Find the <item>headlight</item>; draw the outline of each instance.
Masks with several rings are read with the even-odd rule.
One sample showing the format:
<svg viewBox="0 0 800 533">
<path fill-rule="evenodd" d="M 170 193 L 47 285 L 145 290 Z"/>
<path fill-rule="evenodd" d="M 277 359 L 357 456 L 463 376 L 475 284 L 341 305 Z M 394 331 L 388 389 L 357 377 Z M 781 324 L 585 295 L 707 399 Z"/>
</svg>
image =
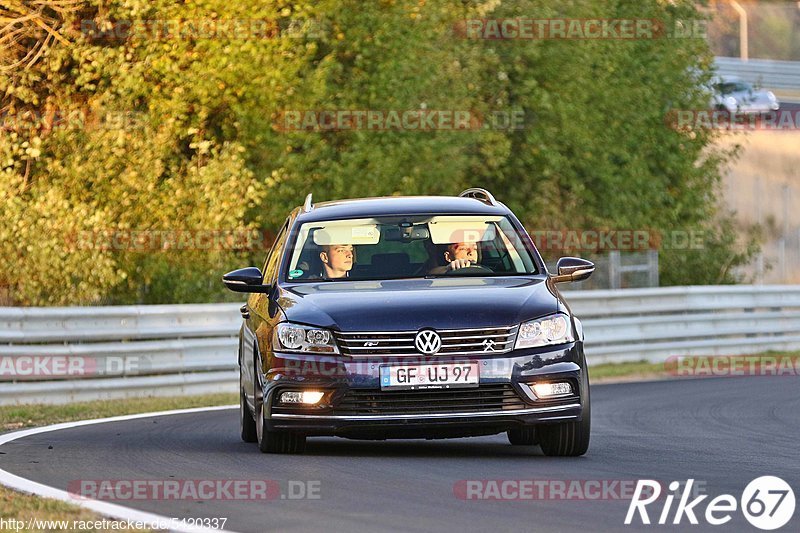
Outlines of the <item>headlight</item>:
<svg viewBox="0 0 800 533">
<path fill-rule="evenodd" d="M 275 330 L 274 347 L 275 351 L 289 351 L 309 353 L 319 353 L 338 354 L 339 352 L 332 335 L 328 330 L 295 324 L 289 323 L 279 323 Z"/>
<path fill-rule="evenodd" d="M 515 346 L 515 349 L 528 348 L 550 345 L 562 344 L 575 341 L 571 325 L 566 315 L 560 314 L 556 314 L 547 317 L 523 323 L 520 326 Z"/>
<path fill-rule="evenodd" d="M 735 110 L 738 108 L 738 102 L 735 97 L 729 96 L 725 98 L 724 102 L 727 108 Z"/>
</svg>

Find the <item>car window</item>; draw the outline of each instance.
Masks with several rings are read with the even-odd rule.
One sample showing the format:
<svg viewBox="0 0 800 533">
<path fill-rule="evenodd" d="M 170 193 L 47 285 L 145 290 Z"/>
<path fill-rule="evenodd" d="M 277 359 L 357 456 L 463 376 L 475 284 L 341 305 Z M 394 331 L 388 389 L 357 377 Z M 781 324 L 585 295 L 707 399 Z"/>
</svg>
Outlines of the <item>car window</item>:
<svg viewBox="0 0 800 533">
<path fill-rule="evenodd" d="M 407 243 L 391 241 L 383 241 L 380 246 L 360 246 L 358 249 L 358 262 L 372 263 L 373 259 L 376 254 L 407 254 L 411 263 L 422 263 L 428 260 L 429 253 L 423 240 L 417 240 Z"/>
<path fill-rule="evenodd" d="M 301 224 L 294 243 L 287 277 L 287 281 L 396 279 L 445 275 L 515 275 L 537 273 L 536 264 L 530 253 L 506 216 L 451 215 L 419 215 L 400 217 L 383 217 L 313 222 Z M 456 268 L 451 264 L 457 258 L 469 261 L 469 266 Z"/>
<path fill-rule="evenodd" d="M 746 92 L 752 90 L 752 86 L 746 83 L 742 82 L 724 82 L 715 85 L 715 87 L 719 93 L 724 95 L 733 93 L 738 92 Z"/>
<path fill-rule="evenodd" d="M 288 221 L 287 221 L 277 236 L 270 251 L 267 256 L 263 271 L 264 280 L 271 285 L 277 278 L 277 272 L 280 258 L 283 256 L 282 252 L 288 233 Z"/>
</svg>

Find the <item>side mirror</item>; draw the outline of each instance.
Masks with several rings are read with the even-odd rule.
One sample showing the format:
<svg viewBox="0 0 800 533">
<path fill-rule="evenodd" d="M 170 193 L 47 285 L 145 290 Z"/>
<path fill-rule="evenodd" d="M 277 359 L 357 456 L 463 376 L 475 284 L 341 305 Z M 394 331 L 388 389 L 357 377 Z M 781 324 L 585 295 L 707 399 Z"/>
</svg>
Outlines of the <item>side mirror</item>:
<svg viewBox="0 0 800 533">
<path fill-rule="evenodd" d="M 247 267 L 230 272 L 224 275 L 222 279 L 225 287 L 234 292 L 249 293 L 266 293 L 271 289 L 271 285 L 262 285 L 262 272 L 256 267 Z"/>
<path fill-rule="evenodd" d="M 558 260 L 557 265 L 558 274 L 550 277 L 555 283 L 581 281 L 589 278 L 596 268 L 592 262 L 582 259 L 574 257 L 563 257 Z"/>
</svg>

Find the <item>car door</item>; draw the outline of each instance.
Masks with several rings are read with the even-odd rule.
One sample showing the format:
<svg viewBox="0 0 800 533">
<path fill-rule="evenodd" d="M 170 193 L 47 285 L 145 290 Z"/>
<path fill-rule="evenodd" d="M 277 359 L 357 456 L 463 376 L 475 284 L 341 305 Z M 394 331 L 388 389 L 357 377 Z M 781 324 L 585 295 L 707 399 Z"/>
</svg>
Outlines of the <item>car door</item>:
<svg viewBox="0 0 800 533">
<path fill-rule="evenodd" d="M 262 284 L 269 284 L 274 287 L 269 293 L 252 293 L 248 298 L 247 302 L 242 308 L 243 324 L 241 334 L 240 364 L 241 386 L 245 392 L 250 408 L 254 406 L 255 363 L 261 359 L 256 357 L 260 348 L 270 349 L 268 345 L 274 321 L 278 311 L 276 305 L 270 305 L 270 298 L 277 292 L 274 288 L 277 280 L 278 268 L 288 233 L 289 219 L 278 234 L 266 259 L 262 270 L 263 276 Z"/>
</svg>

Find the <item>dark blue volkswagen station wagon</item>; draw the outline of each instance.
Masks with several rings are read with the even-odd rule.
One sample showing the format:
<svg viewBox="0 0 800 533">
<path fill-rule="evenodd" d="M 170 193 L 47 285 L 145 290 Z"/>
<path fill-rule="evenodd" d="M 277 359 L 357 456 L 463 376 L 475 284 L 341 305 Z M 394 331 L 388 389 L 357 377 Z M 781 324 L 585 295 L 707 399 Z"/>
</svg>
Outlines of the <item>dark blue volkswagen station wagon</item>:
<svg viewBox="0 0 800 533">
<path fill-rule="evenodd" d="M 251 294 L 241 311 L 244 320 L 239 339 L 241 437 L 248 442 L 257 442 L 262 452 L 302 453 L 308 436 L 336 436 L 359 439 L 419 438 L 433 439 L 506 433 L 512 445 L 539 445 L 545 455 L 576 456 L 586 453 L 590 435 L 589 381 L 583 347 L 582 327 L 556 288 L 556 283 L 586 279 L 594 271 L 593 263 L 569 256 L 559 260 L 556 274 L 550 274 L 527 232 L 511 211 L 484 189 L 468 189 L 456 197 L 389 197 L 346 200 L 312 204 L 311 195 L 289 215 L 264 263 L 263 271 L 252 266 L 231 272 L 222 277 L 228 289 Z"/>
</svg>

